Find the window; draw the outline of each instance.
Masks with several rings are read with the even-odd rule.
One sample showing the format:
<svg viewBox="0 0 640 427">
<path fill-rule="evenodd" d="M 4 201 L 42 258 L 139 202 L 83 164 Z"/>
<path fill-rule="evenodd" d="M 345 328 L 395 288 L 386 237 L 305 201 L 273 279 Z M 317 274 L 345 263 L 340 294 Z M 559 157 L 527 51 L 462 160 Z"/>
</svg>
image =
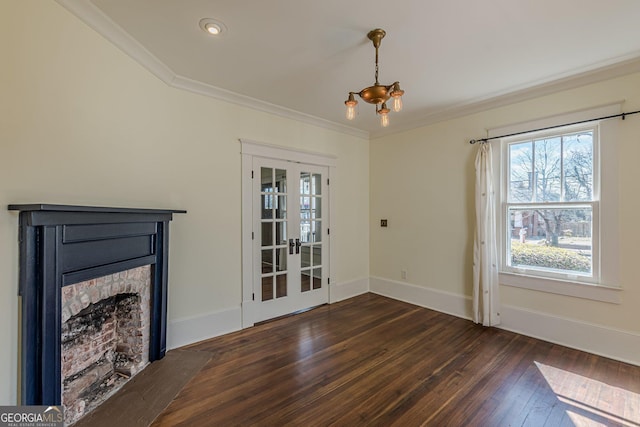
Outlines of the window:
<svg viewBox="0 0 640 427">
<path fill-rule="evenodd" d="M 502 184 L 503 204 L 502 218 L 503 240 L 503 271 L 535 276 L 587 282 L 597 282 L 599 277 L 599 258 L 598 253 L 599 219 L 598 128 L 592 125 L 590 127 L 554 129 L 553 133 L 531 134 L 517 139 L 503 140 L 504 167 Z"/>
</svg>

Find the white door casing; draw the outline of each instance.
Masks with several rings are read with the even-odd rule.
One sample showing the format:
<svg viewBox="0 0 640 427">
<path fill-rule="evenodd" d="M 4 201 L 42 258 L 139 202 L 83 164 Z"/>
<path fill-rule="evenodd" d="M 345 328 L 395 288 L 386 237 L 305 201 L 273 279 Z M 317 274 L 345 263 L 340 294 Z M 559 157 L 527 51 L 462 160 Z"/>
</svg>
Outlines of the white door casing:
<svg viewBox="0 0 640 427">
<path fill-rule="evenodd" d="M 251 326 L 257 322 L 329 302 L 332 259 L 330 225 L 332 205 L 330 187 L 332 171 L 335 174 L 336 158 L 328 155 L 284 148 L 241 139 L 242 171 L 242 328 Z"/>
</svg>

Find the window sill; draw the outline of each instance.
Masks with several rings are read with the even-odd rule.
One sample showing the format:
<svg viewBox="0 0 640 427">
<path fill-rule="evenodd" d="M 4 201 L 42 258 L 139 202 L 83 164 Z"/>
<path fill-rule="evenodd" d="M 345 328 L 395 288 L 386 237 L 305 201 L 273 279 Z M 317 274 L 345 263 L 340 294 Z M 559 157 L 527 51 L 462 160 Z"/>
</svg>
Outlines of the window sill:
<svg viewBox="0 0 640 427">
<path fill-rule="evenodd" d="M 598 301 L 616 304 L 621 304 L 621 294 L 622 288 L 591 284 L 581 282 L 530 276 L 502 271 L 499 275 L 500 284 L 508 286 L 521 288 L 550 293 L 581 298 Z"/>
</svg>

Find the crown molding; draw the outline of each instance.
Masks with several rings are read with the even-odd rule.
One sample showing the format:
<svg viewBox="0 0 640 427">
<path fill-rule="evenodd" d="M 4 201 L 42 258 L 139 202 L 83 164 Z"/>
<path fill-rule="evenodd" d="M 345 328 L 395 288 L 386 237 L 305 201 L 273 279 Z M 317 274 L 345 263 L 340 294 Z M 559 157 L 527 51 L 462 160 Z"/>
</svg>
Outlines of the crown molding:
<svg viewBox="0 0 640 427">
<path fill-rule="evenodd" d="M 425 115 L 417 119 L 389 128 L 382 129 L 371 133 L 370 139 L 376 139 L 430 125 L 435 123 L 458 118 L 477 113 L 517 103 L 566 90 L 572 89 L 634 73 L 640 72 L 640 51 L 636 53 L 605 62 L 597 64 L 596 68 L 584 69 L 562 75 L 558 75 L 533 85 L 524 85 L 519 88 L 514 88 L 453 106 Z"/>
<path fill-rule="evenodd" d="M 364 139 L 369 139 L 369 132 L 324 119 L 280 106 L 264 101 L 207 84 L 184 77 L 176 75 L 170 84 L 173 87 L 189 91 L 245 107 L 301 122 Z"/>
<path fill-rule="evenodd" d="M 188 91 L 274 115 L 364 139 L 369 139 L 369 132 L 290 109 L 197 81 L 178 75 L 149 51 L 121 27 L 105 14 L 89 0 L 55 0 L 61 5 L 90 27 L 133 59 L 169 86 Z"/>
</svg>

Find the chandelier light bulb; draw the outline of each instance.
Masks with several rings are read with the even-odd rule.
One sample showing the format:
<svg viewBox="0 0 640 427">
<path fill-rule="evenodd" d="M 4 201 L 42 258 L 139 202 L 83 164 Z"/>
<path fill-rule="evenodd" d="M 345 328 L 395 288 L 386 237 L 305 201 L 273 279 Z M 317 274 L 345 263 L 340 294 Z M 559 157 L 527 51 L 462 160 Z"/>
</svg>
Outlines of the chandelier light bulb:
<svg viewBox="0 0 640 427">
<path fill-rule="evenodd" d="M 398 112 L 401 111 L 403 106 L 401 96 L 394 96 L 393 105 L 393 110 L 394 112 Z"/>
<path fill-rule="evenodd" d="M 347 107 L 346 114 L 346 118 L 349 120 L 353 120 L 355 117 L 355 107 L 351 105 L 348 105 Z"/>
<path fill-rule="evenodd" d="M 404 93 L 404 91 L 400 89 L 400 86 L 398 81 L 393 84 L 393 88 L 390 94 L 393 99 L 394 99 L 393 106 L 393 111 L 397 112 L 401 111 L 403 106 L 401 97 Z"/>
<path fill-rule="evenodd" d="M 347 108 L 346 111 L 346 117 L 348 120 L 352 120 L 355 118 L 357 102 L 354 97 L 352 92 L 350 93 L 347 101 L 345 101 L 345 104 Z"/>
<path fill-rule="evenodd" d="M 380 109 L 377 111 L 380 116 L 380 122 L 382 127 L 388 127 L 389 123 L 389 119 L 388 114 L 390 110 L 387 107 L 386 103 L 383 103 Z"/>
<path fill-rule="evenodd" d="M 381 126 L 384 127 L 388 127 L 389 123 L 389 121 L 388 114 L 386 113 L 382 114 L 381 115 Z"/>
</svg>

